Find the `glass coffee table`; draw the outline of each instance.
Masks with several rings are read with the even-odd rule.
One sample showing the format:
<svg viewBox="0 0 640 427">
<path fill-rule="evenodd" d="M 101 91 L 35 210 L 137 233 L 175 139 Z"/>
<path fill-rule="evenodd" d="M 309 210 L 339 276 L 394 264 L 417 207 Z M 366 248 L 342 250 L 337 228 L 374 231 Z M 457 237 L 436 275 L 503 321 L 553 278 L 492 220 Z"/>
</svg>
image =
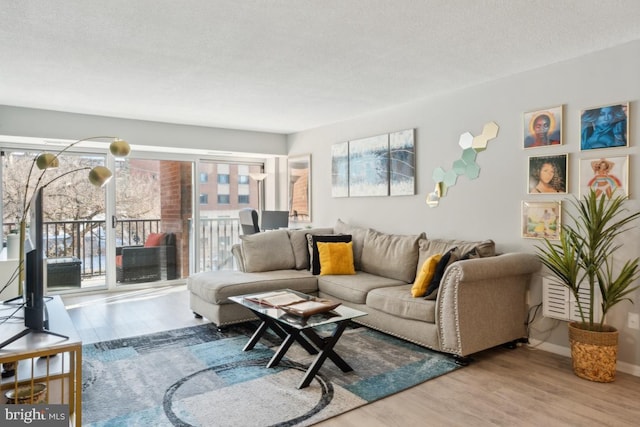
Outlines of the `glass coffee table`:
<svg viewBox="0 0 640 427">
<path fill-rule="evenodd" d="M 256 293 L 231 297 L 229 299 L 249 309 L 262 321 L 260 325 L 242 351 L 250 351 L 269 328 L 283 340 L 281 345 L 268 363 L 267 368 L 277 366 L 292 344 L 297 341 L 309 354 L 318 354 L 308 369 L 298 388 L 302 389 L 309 385 L 327 358 L 328 358 L 345 373 L 354 370 L 335 352 L 334 347 L 340 338 L 350 320 L 366 315 L 367 313 L 341 305 L 336 307 L 331 310 L 305 317 L 292 314 L 280 308 L 261 302 L 261 296 L 282 292 L 295 295 L 304 300 L 313 301 L 315 297 L 291 290 L 285 290 L 263 293 Z M 322 337 L 313 328 L 331 324 L 336 326 L 330 336 Z"/>
</svg>

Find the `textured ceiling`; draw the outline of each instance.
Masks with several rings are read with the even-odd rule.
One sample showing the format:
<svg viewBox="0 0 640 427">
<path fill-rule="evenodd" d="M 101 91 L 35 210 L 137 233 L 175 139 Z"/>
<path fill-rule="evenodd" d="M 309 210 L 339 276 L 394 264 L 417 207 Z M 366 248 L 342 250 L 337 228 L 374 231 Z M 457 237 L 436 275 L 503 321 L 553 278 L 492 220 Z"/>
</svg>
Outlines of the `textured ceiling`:
<svg viewBox="0 0 640 427">
<path fill-rule="evenodd" d="M 382 109 L 511 75 L 635 40 L 640 39 L 640 0 L 207 0 L 3 0 L 0 9 L 0 104 L 185 124 L 290 133 L 337 122 Z"/>
</svg>

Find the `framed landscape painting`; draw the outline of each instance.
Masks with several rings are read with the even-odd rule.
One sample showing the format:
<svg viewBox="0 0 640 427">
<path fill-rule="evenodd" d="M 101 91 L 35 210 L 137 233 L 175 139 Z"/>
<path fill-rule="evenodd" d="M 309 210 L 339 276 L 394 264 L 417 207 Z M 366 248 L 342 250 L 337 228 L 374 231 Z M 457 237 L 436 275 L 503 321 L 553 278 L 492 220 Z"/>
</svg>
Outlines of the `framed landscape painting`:
<svg viewBox="0 0 640 427">
<path fill-rule="evenodd" d="M 628 146 L 629 125 L 628 118 L 629 102 L 625 103 L 603 106 L 582 111 L 580 124 L 581 126 L 581 150 L 587 150 Z"/>
<path fill-rule="evenodd" d="M 384 135 L 349 141 L 349 194 L 351 197 L 360 196 L 387 196 L 389 193 L 389 134 Z"/>
<path fill-rule="evenodd" d="M 589 193 L 593 189 L 598 197 L 604 195 L 608 197 L 615 195 L 623 195 L 628 196 L 629 192 L 628 185 L 628 172 L 629 156 L 619 156 L 615 157 L 607 157 L 584 159 L 580 159 L 580 193 L 581 197 Z"/>
<path fill-rule="evenodd" d="M 331 147 L 331 155 L 332 197 L 349 197 L 349 146 L 348 142 L 343 142 L 334 144 Z"/>
<path fill-rule="evenodd" d="M 559 236 L 561 225 L 561 201 L 538 202 L 522 201 L 522 238 L 532 238 L 541 239 L 546 238 L 550 240 L 559 240 Z"/>
<path fill-rule="evenodd" d="M 523 128 L 524 132 L 523 139 L 525 149 L 557 145 L 562 145 L 562 104 L 561 106 L 524 113 L 523 118 Z"/>
<path fill-rule="evenodd" d="M 390 174 L 389 191 L 391 196 L 411 195 L 415 195 L 415 157 L 414 134 L 414 128 L 402 131 L 396 132 L 389 134 L 389 163 Z"/>
</svg>

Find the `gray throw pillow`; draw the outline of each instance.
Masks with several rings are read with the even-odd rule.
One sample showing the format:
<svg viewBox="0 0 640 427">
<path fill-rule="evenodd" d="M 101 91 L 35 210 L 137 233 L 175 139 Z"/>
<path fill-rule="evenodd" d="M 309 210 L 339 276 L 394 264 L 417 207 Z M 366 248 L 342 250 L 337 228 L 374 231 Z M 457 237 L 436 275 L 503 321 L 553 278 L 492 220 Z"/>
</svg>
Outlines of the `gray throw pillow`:
<svg viewBox="0 0 640 427">
<path fill-rule="evenodd" d="M 245 272 L 259 272 L 290 269 L 295 269 L 296 264 L 294 255 L 287 230 L 275 230 L 248 235 L 241 235 Z"/>
<path fill-rule="evenodd" d="M 486 241 L 479 242 L 470 250 L 465 253 L 464 254 L 461 259 L 471 259 L 480 258 L 491 257 L 496 255 L 495 248 L 495 243 L 491 240 L 484 240 Z"/>
<path fill-rule="evenodd" d="M 290 230 L 289 233 L 291 244 L 294 254 L 296 264 L 295 268 L 299 270 L 309 269 L 309 262 L 310 254 L 308 249 L 307 234 L 317 235 L 318 234 L 333 234 L 333 228 L 312 228 L 308 229 Z"/>
<path fill-rule="evenodd" d="M 495 245 L 492 240 L 486 240 L 481 242 L 475 241 L 466 241 L 450 239 L 421 239 L 419 242 L 419 256 L 416 270 L 418 274 L 423 263 L 431 256 L 437 254 L 443 254 L 457 246 L 461 255 L 459 259 L 477 258 L 476 248 L 480 247 L 480 252 L 487 256 L 491 253 L 495 254 Z"/>
<path fill-rule="evenodd" d="M 353 248 L 354 266 L 356 270 L 362 270 L 361 260 L 365 237 L 368 230 L 368 228 L 361 227 L 345 223 L 342 219 L 338 219 L 334 228 L 334 234 L 340 234 L 351 235 Z"/>
</svg>

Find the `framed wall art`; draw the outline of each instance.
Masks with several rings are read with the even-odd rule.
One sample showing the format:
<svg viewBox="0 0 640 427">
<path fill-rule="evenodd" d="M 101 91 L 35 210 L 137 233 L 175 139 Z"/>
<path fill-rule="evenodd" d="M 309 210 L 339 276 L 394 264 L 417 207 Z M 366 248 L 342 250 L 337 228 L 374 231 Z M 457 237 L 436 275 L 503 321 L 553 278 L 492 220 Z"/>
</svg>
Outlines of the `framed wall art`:
<svg viewBox="0 0 640 427">
<path fill-rule="evenodd" d="M 562 104 L 561 106 L 529 112 L 523 114 L 523 128 L 524 132 L 523 139 L 525 149 L 557 145 L 562 145 Z"/>
<path fill-rule="evenodd" d="M 331 152 L 332 193 L 332 197 L 349 197 L 349 146 L 348 142 L 342 142 L 331 145 Z"/>
<path fill-rule="evenodd" d="M 528 201 L 522 201 L 522 238 L 532 238 L 541 239 L 546 238 L 550 240 L 559 240 L 559 236 L 561 225 L 561 201 L 538 202 Z"/>
<path fill-rule="evenodd" d="M 377 136 L 361 139 L 349 141 L 349 196 L 353 197 L 362 196 L 387 196 L 389 193 L 389 134 L 385 134 Z"/>
<path fill-rule="evenodd" d="M 290 220 L 296 222 L 311 222 L 311 154 L 302 155 L 292 156 L 288 158 L 288 172 L 289 194 L 288 208 Z"/>
<path fill-rule="evenodd" d="M 415 156 L 415 129 L 408 129 L 390 133 L 333 144 L 331 148 L 331 189 L 332 197 L 394 196 L 415 195 L 416 191 Z"/>
<path fill-rule="evenodd" d="M 581 130 L 581 150 L 587 150 L 628 146 L 629 125 L 628 120 L 628 116 L 629 102 L 625 103 L 603 106 L 582 111 L 580 120 Z"/>
<path fill-rule="evenodd" d="M 590 190 L 594 190 L 598 196 L 605 195 L 609 197 L 613 195 L 623 195 L 628 196 L 629 192 L 628 185 L 628 174 L 629 156 L 624 156 L 593 158 L 580 160 L 580 193 L 581 197 L 587 194 Z"/>
<path fill-rule="evenodd" d="M 415 158 L 414 129 L 410 129 L 391 133 L 389 136 L 389 170 L 390 174 L 389 179 L 389 193 L 391 196 L 414 195 L 416 190 L 415 179 Z"/>
<path fill-rule="evenodd" d="M 561 155 L 543 156 L 535 156 L 529 157 L 529 169 L 528 194 L 561 193 L 567 193 L 568 183 L 568 154 L 559 154 Z"/>
</svg>

